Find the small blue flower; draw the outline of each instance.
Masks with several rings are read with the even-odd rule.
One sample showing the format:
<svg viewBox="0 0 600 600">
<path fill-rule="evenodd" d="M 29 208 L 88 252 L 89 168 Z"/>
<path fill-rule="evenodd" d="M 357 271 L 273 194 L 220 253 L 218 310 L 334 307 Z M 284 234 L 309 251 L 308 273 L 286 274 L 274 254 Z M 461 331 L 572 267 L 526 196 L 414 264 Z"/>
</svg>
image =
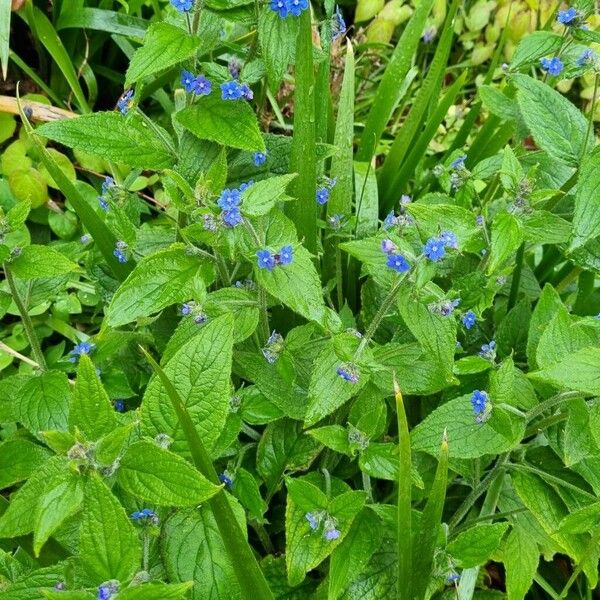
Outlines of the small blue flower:
<svg viewBox="0 0 600 600">
<path fill-rule="evenodd" d="M 423 42 L 427 44 L 432 42 L 435 38 L 437 33 L 437 28 L 433 26 L 428 28 L 427 28 L 423 34 L 422 37 Z"/>
<path fill-rule="evenodd" d="M 106 176 L 103 181 L 101 187 L 101 192 L 103 195 L 107 193 L 111 188 L 115 187 L 115 182 L 113 178 L 109 176 Z"/>
<path fill-rule="evenodd" d="M 301 13 L 308 8 L 308 0 L 289 0 L 289 11 L 292 15 L 296 16 L 300 16 Z"/>
<path fill-rule="evenodd" d="M 227 486 L 225 487 L 231 488 L 233 484 L 233 481 L 227 472 L 228 471 L 226 471 L 218 475 L 219 480 Z"/>
<path fill-rule="evenodd" d="M 133 102 L 134 90 L 130 89 L 121 96 L 117 102 L 117 107 L 119 111 L 120 111 L 122 115 L 126 115 L 133 106 Z"/>
<path fill-rule="evenodd" d="M 576 62 L 577 66 L 582 67 L 591 64 L 594 59 L 595 54 L 593 50 L 589 48 L 586 48 L 579 57 Z"/>
<path fill-rule="evenodd" d="M 340 10 L 339 6 L 336 5 L 334 14 L 332 16 L 332 40 L 336 40 L 343 35 L 346 31 L 346 24 L 342 14 Z"/>
<path fill-rule="evenodd" d="M 358 383 L 359 379 L 359 374 L 357 369 L 355 365 L 348 363 L 341 365 L 336 369 L 336 371 L 339 377 L 348 382 L 354 384 Z"/>
<path fill-rule="evenodd" d="M 446 248 L 458 249 L 458 240 L 456 236 L 453 232 L 445 231 L 441 233 L 439 238 L 443 243 Z"/>
<path fill-rule="evenodd" d="M 387 267 L 399 273 L 403 273 L 410 270 L 410 265 L 406 259 L 402 255 L 396 254 L 389 254 L 386 263 Z"/>
<path fill-rule="evenodd" d="M 262 354 L 269 364 L 273 364 L 277 362 L 279 355 L 283 352 L 285 343 L 283 336 L 273 329 L 265 345 L 261 350 Z"/>
<path fill-rule="evenodd" d="M 305 518 L 308 522 L 311 529 L 312 530 L 314 531 L 318 529 L 320 522 L 320 518 L 319 520 L 318 516 L 311 512 L 309 512 L 305 514 Z"/>
<path fill-rule="evenodd" d="M 445 257 L 445 246 L 444 242 L 440 239 L 436 238 L 430 238 L 425 244 L 423 248 L 423 252 L 426 257 L 433 262 L 437 262 Z"/>
<path fill-rule="evenodd" d="M 75 345 L 73 349 L 70 352 L 71 357 L 69 358 L 69 362 L 76 363 L 81 355 L 87 355 L 91 354 L 96 347 L 94 343 L 88 341 L 84 341 Z"/>
<path fill-rule="evenodd" d="M 203 226 L 206 231 L 210 231 L 213 232 L 217 231 L 217 224 L 215 218 L 212 214 L 208 213 L 203 215 Z"/>
<path fill-rule="evenodd" d="M 476 220 L 476 222 L 477 226 L 481 227 L 484 225 L 485 221 L 483 215 L 477 215 Z"/>
<path fill-rule="evenodd" d="M 232 189 L 224 189 L 219 198 L 217 202 L 218 205 L 221 209 L 226 210 L 238 207 L 241 202 L 240 191 L 234 188 Z"/>
<path fill-rule="evenodd" d="M 247 100 L 252 100 L 253 98 L 253 92 L 249 86 L 248 84 L 244 83 L 240 85 L 240 97 L 241 97 Z"/>
<path fill-rule="evenodd" d="M 194 80 L 193 87 L 193 93 L 197 95 L 209 95 L 212 90 L 212 82 L 206 78 L 202 75 L 198 75 Z"/>
<path fill-rule="evenodd" d="M 329 189 L 325 187 L 322 187 L 317 189 L 316 194 L 316 202 L 320 205 L 325 205 L 329 199 L 329 195 L 330 195 Z"/>
<path fill-rule="evenodd" d="M 266 161 L 267 160 L 267 156 L 266 152 L 255 152 L 253 156 L 253 161 L 255 166 L 258 167 L 262 166 Z"/>
<path fill-rule="evenodd" d="M 397 249 L 396 243 L 395 245 L 392 240 L 388 239 L 384 239 L 381 243 L 381 249 L 383 253 L 388 254 L 393 254 Z"/>
<path fill-rule="evenodd" d="M 98 196 L 98 202 L 100 207 L 104 212 L 108 212 L 109 208 L 109 204 L 105 197 L 103 196 Z"/>
<path fill-rule="evenodd" d="M 339 539 L 341 533 L 338 529 L 334 528 L 329 529 L 325 530 L 324 536 L 326 540 L 331 541 Z"/>
<path fill-rule="evenodd" d="M 90 235 L 89 234 L 85 234 L 80 237 L 80 243 L 84 245 L 88 244 L 92 239 Z"/>
<path fill-rule="evenodd" d="M 342 224 L 342 220 L 344 219 L 344 215 L 340 214 L 335 214 L 328 216 L 327 219 L 329 226 L 333 229 L 338 229 L 340 228 Z"/>
<path fill-rule="evenodd" d="M 480 357 L 493 361 L 496 356 L 496 343 L 493 339 L 487 344 L 482 345 L 479 353 L 478 353 Z"/>
<path fill-rule="evenodd" d="M 192 311 L 194 306 L 194 302 L 189 302 L 182 304 L 182 305 L 180 309 L 180 313 L 182 316 L 186 316 L 190 315 Z"/>
<path fill-rule="evenodd" d="M 252 185 L 254 184 L 254 180 L 248 180 L 250 181 L 241 183 L 239 188 L 238 188 L 240 192 L 244 192 L 247 189 Z"/>
<path fill-rule="evenodd" d="M 465 164 L 464 164 L 467 158 L 467 156 L 466 155 L 462 155 L 453 160 L 450 164 L 450 168 L 456 170 L 465 168 Z"/>
<path fill-rule="evenodd" d="M 289 1 L 287 0 L 271 0 L 270 4 L 270 8 L 273 12 L 277 13 L 280 18 L 285 18 L 290 14 Z"/>
<path fill-rule="evenodd" d="M 460 299 L 456 299 L 454 300 L 449 300 L 443 301 L 440 305 L 439 309 L 440 315 L 445 317 L 451 315 L 456 307 L 460 304 Z"/>
<path fill-rule="evenodd" d="M 230 74 L 233 79 L 237 79 L 240 75 L 240 71 L 243 65 L 236 57 L 232 57 L 228 63 L 228 70 Z"/>
<path fill-rule="evenodd" d="M 262 269 L 267 269 L 268 271 L 272 271 L 275 265 L 275 258 L 269 250 L 264 249 L 256 252 L 257 260 L 258 267 Z"/>
<path fill-rule="evenodd" d="M 276 259 L 277 264 L 282 265 L 287 265 L 292 263 L 293 257 L 293 248 L 290 244 L 282 247 L 278 255 L 276 255 Z"/>
<path fill-rule="evenodd" d="M 224 224 L 228 227 L 232 228 L 236 226 L 242 222 L 242 216 L 238 207 L 234 207 L 232 208 L 223 210 L 221 214 L 222 219 Z"/>
<path fill-rule="evenodd" d="M 180 12 L 188 12 L 192 9 L 194 4 L 194 0 L 171 0 L 171 4 Z"/>
<path fill-rule="evenodd" d="M 119 263 L 126 263 L 128 259 L 126 253 L 128 246 L 126 242 L 122 241 L 117 241 L 114 249 L 113 254 L 117 259 Z"/>
<path fill-rule="evenodd" d="M 140 521 L 144 519 L 151 518 L 151 519 L 156 517 L 156 513 L 150 509 L 145 508 L 140 511 L 136 511 L 130 515 L 130 518 L 135 521 Z"/>
<path fill-rule="evenodd" d="M 474 312 L 470 310 L 469 309 L 462 317 L 462 322 L 464 326 L 467 330 L 470 330 L 474 325 L 476 321 L 476 316 Z"/>
<path fill-rule="evenodd" d="M 236 100 L 241 98 L 243 94 L 242 88 L 237 81 L 233 80 L 225 83 L 222 83 L 220 87 L 222 94 L 222 100 Z"/>
<path fill-rule="evenodd" d="M 565 67 L 559 57 L 554 57 L 550 59 L 546 58 L 541 58 L 540 63 L 542 70 L 547 71 L 549 75 L 554 76 L 559 76 L 563 69 Z"/>
<path fill-rule="evenodd" d="M 447 583 L 451 584 L 455 583 L 460 580 L 460 576 L 457 572 L 452 572 L 448 574 L 446 579 Z"/>
<path fill-rule="evenodd" d="M 571 25 L 575 22 L 578 17 L 578 14 L 576 9 L 572 7 L 568 8 L 568 9 L 559 11 L 556 20 L 560 23 L 566 26 Z"/>
<path fill-rule="evenodd" d="M 121 399 L 116 399 L 113 404 L 116 411 L 122 413 L 126 411 L 126 405 L 125 400 Z"/>
<path fill-rule="evenodd" d="M 110 589 L 106 586 L 102 585 L 98 587 L 98 589 L 97 600 L 110 600 L 112 593 Z"/>
<path fill-rule="evenodd" d="M 471 398 L 471 402 L 475 415 L 480 415 L 486 411 L 487 405 L 489 401 L 488 394 L 484 391 L 474 390 Z"/>
<path fill-rule="evenodd" d="M 186 70 L 182 70 L 181 73 L 180 80 L 181 84 L 184 88 L 187 93 L 193 93 L 195 89 L 195 83 L 196 79 L 194 74 Z"/>
<path fill-rule="evenodd" d="M 393 211 L 386 216 L 386 217 L 383 223 L 383 227 L 386 231 L 392 227 L 396 224 L 396 217 Z"/>
<path fill-rule="evenodd" d="M 206 323 L 208 319 L 208 316 L 203 312 L 201 311 L 196 314 L 195 314 L 193 319 L 195 324 L 200 325 Z"/>
</svg>

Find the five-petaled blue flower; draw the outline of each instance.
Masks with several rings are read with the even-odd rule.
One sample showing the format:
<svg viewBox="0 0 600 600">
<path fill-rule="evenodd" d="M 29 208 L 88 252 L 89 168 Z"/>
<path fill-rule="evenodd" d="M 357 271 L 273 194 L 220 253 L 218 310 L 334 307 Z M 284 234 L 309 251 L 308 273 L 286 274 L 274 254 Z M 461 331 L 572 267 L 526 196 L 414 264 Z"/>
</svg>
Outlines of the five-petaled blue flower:
<svg viewBox="0 0 600 600">
<path fill-rule="evenodd" d="M 286 18 L 290 13 L 288 0 L 271 0 L 270 5 L 271 10 L 277 13 L 280 18 Z"/>
<path fill-rule="evenodd" d="M 130 89 L 121 96 L 117 102 L 117 107 L 119 111 L 120 111 L 122 115 L 126 115 L 129 111 L 133 105 L 134 90 Z"/>
<path fill-rule="evenodd" d="M 445 257 L 445 246 L 444 242 L 440 239 L 436 238 L 430 238 L 425 244 L 423 248 L 423 252 L 426 257 L 433 262 L 437 262 Z"/>
<path fill-rule="evenodd" d="M 308 8 L 308 0 L 288 0 L 289 8 L 290 13 L 295 16 L 300 16 L 301 13 Z"/>
<path fill-rule="evenodd" d="M 96 347 L 94 343 L 88 341 L 84 341 L 75 345 L 73 349 L 70 352 L 71 357 L 69 358 L 69 362 L 76 363 L 81 355 L 89 355 Z"/>
<path fill-rule="evenodd" d="M 573 7 L 567 8 L 569 9 L 559 11 L 557 17 L 557 21 L 565 26 L 572 25 L 576 20 L 578 16 L 578 11 Z"/>
<path fill-rule="evenodd" d="M 240 211 L 238 207 L 234 207 L 229 209 L 224 209 L 221 214 L 222 220 L 226 226 L 232 228 L 236 226 L 242 222 L 242 216 Z"/>
<path fill-rule="evenodd" d="M 471 398 L 471 402 L 475 415 L 479 415 L 485 412 L 487 407 L 487 404 L 489 400 L 488 394 L 484 391 L 474 390 Z"/>
<path fill-rule="evenodd" d="M 234 188 L 232 189 L 224 189 L 219 198 L 217 202 L 218 205 L 221 209 L 226 210 L 234 208 L 239 206 L 241 202 L 240 191 Z"/>
<path fill-rule="evenodd" d="M 595 55 L 593 50 L 589 48 L 586 48 L 579 57 L 576 62 L 577 66 L 583 67 L 589 64 L 593 61 Z"/>
<path fill-rule="evenodd" d="M 545 71 L 547 71 L 549 75 L 554 76 L 559 76 L 563 69 L 565 67 L 559 57 L 554 57 L 550 59 L 546 58 L 542 58 L 540 61 L 541 68 Z"/>
<path fill-rule="evenodd" d="M 250 180 L 247 182 L 243 182 L 241 183 L 239 188 L 238 188 L 240 192 L 244 192 L 247 189 L 252 185 L 254 184 L 254 180 Z"/>
<path fill-rule="evenodd" d="M 121 399 L 115 399 L 113 403 L 114 407 L 116 411 L 122 413 L 126 411 L 126 405 L 125 400 Z"/>
<path fill-rule="evenodd" d="M 195 86 L 195 75 L 189 71 L 185 70 L 181 70 L 181 76 L 180 80 L 181 84 L 184 88 L 187 93 L 191 93 L 194 92 Z"/>
<path fill-rule="evenodd" d="M 316 194 L 316 200 L 319 205 L 325 205 L 329 199 L 329 197 L 330 193 L 328 188 L 326 187 L 322 187 L 317 189 Z"/>
<path fill-rule="evenodd" d="M 344 20 L 343 16 L 340 10 L 339 6 L 336 5 L 334 14 L 332 16 L 332 39 L 336 40 L 346 32 L 346 24 Z"/>
<path fill-rule="evenodd" d="M 197 95 L 209 95 L 212 90 L 212 85 L 211 81 L 206 78 L 202 75 L 198 75 L 194 80 L 193 93 Z"/>
<path fill-rule="evenodd" d="M 478 353 L 480 357 L 493 361 L 496 356 L 496 343 L 493 339 L 487 344 L 482 345 L 479 353 Z"/>
<path fill-rule="evenodd" d="M 265 249 L 256 252 L 257 260 L 258 267 L 262 269 L 267 269 L 268 271 L 272 271 L 275 265 L 275 258 L 269 250 Z"/>
<path fill-rule="evenodd" d="M 456 235 L 452 232 L 448 231 L 445 231 L 440 234 L 439 240 L 440 239 L 446 248 L 447 247 L 454 249 L 458 249 L 458 240 Z"/>
<path fill-rule="evenodd" d="M 255 166 L 258 167 L 262 166 L 266 161 L 267 160 L 267 156 L 266 152 L 255 152 L 253 156 L 253 161 Z"/>
<path fill-rule="evenodd" d="M 464 169 L 465 167 L 464 165 L 467 158 L 467 156 L 466 155 L 462 155 L 454 159 L 450 164 L 450 168 L 455 170 L 460 169 Z"/>
<path fill-rule="evenodd" d="M 171 0 L 171 4 L 180 12 L 188 12 L 192 9 L 194 4 L 194 0 Z"/>
<path fill-rule="evenodd" d="M 359 381 L 359 375 L 356 366 L 351 364 L 345 364 L 339 366 L 336 370 L 339 377 L 346 381 L 350 383 L 355 384 Z"/>
<path fill-rule="evenodd" d="M 403 273 L 410 270 L 410 265 L 403 255 L 397 254 L 389 254 L 386 263 L 387 267 L 399 273 Z"/>
<path fill-rule="evenodd" d="M 277 264 L 282 265 L 287 265 L 292 263 L 293 257 L 293 248 L 290 244 L 282 247 L 280 251 L 276 256 L 276 260 Z"/>
<path fill-rule="evenodd" d="M 333 527 L 326 529 L 324 533 L 324 536 L 327 541 L 331 541 L 339 539 L 341 533 L 337 528 Z"/>
<path fill-rule="evenodd" d="M 465 312 L 463 316 L 462 317 L 462 322 L 464 326 L 467 330 L 471 329 L 474 325 L 476 321 L 476 316 L 474 312 L 470 310 L 466 312 Z"/>
<path fill-rule="evenodd" d="M 237 81 L 231 79 L 231 81 L 223 83 L 220 85 L 223 100 L 235 100 L 239 99 L 243 96 L 243 92 L 242 88 Z"/>
</svg>

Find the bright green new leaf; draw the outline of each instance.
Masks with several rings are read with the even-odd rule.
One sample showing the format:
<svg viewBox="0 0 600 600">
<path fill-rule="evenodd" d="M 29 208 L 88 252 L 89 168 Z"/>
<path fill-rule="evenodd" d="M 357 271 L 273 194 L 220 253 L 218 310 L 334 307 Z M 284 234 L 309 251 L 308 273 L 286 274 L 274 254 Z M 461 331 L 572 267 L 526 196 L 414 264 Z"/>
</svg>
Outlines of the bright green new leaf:
<svg viewBox="0 0 600 600">
<path fill-rule="evenodd" d="M 39 278 L 53 277 L 78 270 L 78 265 L 73 262 L 61 253 L 53 248 L 48 246 L 36 245 L 31 245 L 23 248 L 20 254 L 10 264 L 11 270 L 14 276 L 23 279 L 27 280 Z"/>
<path fill-rule="evenodd" d="M 277 201 L 284 199 L 285 191 L 289 183 L 298 176 L 295 174 L 288 174 L 290 175 L 277 176 L 262 180 L 252 184 L 242 194 L 242 202 L 241 209 L 244 214 L 251 216 L 258 216 L 267 214 L 275 205 Z"/>
<path fill-rule="evenodd" d="M 446 550 L 459 564 L 462 568 L 469 568 L 484 564 L 490 558 L 494 551 L 498 548 L 505 533 L 508 528 L 508 523 L 502 522 L 503 523 L 485 524 L 479 524 L 462 532 L 452 541 L 448 545 Z"/>
</svg>

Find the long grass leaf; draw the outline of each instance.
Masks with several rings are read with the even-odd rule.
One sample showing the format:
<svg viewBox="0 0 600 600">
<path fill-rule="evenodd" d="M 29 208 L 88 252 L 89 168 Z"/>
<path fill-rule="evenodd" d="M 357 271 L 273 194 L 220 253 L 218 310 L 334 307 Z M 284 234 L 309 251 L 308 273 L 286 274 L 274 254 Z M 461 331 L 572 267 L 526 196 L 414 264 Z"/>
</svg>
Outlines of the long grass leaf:
<svg viewBox="0 0 600 600">
<path fill-rule="evenodd" d="M 380 138 L 392 114 L 397 103 L 401 85 L 411 66 L 414 54 L 424 29 L 426 19 L 433 5 L 434 0 L 421 0 L 398 41 L 389 63 L 386 68 L 372 105 L 362 134 L 358 151 L 356 157 L 357 161 L 369 161 L 374 153 Z"/>
<path fill-rule="evenodd" d="M 0 0 L 0 63 L 1 61 L 3 79 L 6 80 L 7 74 L 9 54 L 10 34 L 11 12 L 11 0 Z"/>
</svg>

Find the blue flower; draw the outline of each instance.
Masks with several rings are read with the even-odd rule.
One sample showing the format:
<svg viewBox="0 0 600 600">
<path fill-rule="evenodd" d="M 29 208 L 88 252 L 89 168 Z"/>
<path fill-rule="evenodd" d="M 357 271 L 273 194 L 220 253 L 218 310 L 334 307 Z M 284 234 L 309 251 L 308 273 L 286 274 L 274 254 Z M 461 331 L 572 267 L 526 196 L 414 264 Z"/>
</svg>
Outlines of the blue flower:
<svg viewBox="0 0 600 600">
<path fill-rule="evenodd" d="M 352 364 L 347 363 L 339 366 L 336 370 L 339 377 L 346 381 L 350 383 L 355 384 L 359 381 L 359 375 L 356 366 Z"/>
<path fill-rule="evenodd" d="M 126 242 L 122 241 L 117 241 L 114 249 L 113 254 L 117 259 L 119 263 L 126 263 L 128 259 L 127 258 L 126 253 L 128 246 Z"/>
<path fill-rule="evenodd" d="M 253 98 L 253 93 L 251 89 L 248 84 L 244 83 L 240 85 L 240 97 L 241 97 L 247 100 L 252 100 Z"/>
<path fill-rule="evenodd" d="M 319 520 L 318 516 L 311 512 L 309 512 L 305 514 L 305 518 L 308 522 L 311 529 L 312 530 L 314 531 L 318 529 L 320 522 L 320 518 Z"/>
<path fill-rule="evenodd" d="M 479 353 L 478 353 L 480 357 L 493 361 L 496 356 L 496 343 L 493 339 L 487 344 L 482 345 Z"/>
<path fill-rule="evenodd" d="M 289 11 L 292 15 L 296 16 L 300 16 L 301 13 L 308 8 L 308 0 L 289 0 Z"/>
<path fill-rule="evenodd" d="M 283 352 L 285 344 L 283 336 L 273 329 L 265 345 L 261 350 L 262 354 L 269 364 L 273 364 L 278 361 L 279 355 Z"/>
<path fill-rule="evenodd" d="M 181 84 L 184 88 L 187 93 L 193 93 L 195 89 L 195 83 L 196 79 L 193 73 L 186 70 L 182 70 L 181 73 L 180 80 Z"/>
<path fill-rule="evenodd" d="M 559 57 L 554 57 L 550 59 L 546 58 L 541 58 L 540 63 L 542 70 L 547 71 L 549 75 L 554 76 L 559 76 L 563 69 L 565 67 Z"/>
<path fill-rule="evenodd" d="M 113 178 L 109 176 L 106 176 L 103 181 L 101 187 L 101 192 L 104 196 L 109 190 L 115 186 L 115 182 Z"/>
<path fill-rule="evenodd" d="M 233 481 L 227 472 L 226 471 L 218 475 L 219 480 L 223 483 L 229 488 L 231 488 L 233 484 Z"/>
<path fill-rule="evenodd" d="M 89 234 L 85 234 L 80 237 L 80 243 L 84 245 L 88 244 L 92 239 L 90 235 Z"/>
<path fill-rule="evenodd" d="M 130 518 L 135 521 L 140 521 L 147 518 L 152 518 L 156 517 L 156 513 L 150 509 L 145 508 L 147 509 L 143 509 L 140 511 L 136 511 L 130 515 Z"/>
<path fill-rule="evenodd" d="M 383 223 L 383 227 L 386 231 L 392 227 L 396 224 L 396 217 L 393 211 L 389 213 L 388 214 Z"/>
<path fill-rule="evenodd" d="M 255 152 L 253 156 L 253 161 L 255 166 L 258 167 L 262 166 L 266 161 L 267 160 L 267 156 L 266 152 Z"/>
<path fill-rule="evenodd" d="M 331 541 L 339 539 L 341 533 L 337 528 L 333 527 L 326 529 L 324 533 L 324 536 L 327 541 Z"/>
<path fill-rule="evenodd" d="M 223 210 L 221 214 L 222 219 L 225 225 L 231 228 L 235 227 L 243 221 L 242 216 L 238 207 L 234 207 L 232 208 Z"/>
<path fill-rule="evenodd" d="M 396 254 L 389 254 L 386 263 L 387 267 L 399 273 L 404 273 L 410 270 L 410 265 L 406 259 L 402 255 Z"/>
<path fill-rule="evenodd" d="M 448 316 L 453 313 L 454 309 L 460 304 L 459 298 L 454 300 L 446 300 L 440 303 L 439 308 L 439 314 L 444 317 Z"/>
<path fill-rule="evenodd" d="M 121 96 L 117 102 L 117 107 L 119 111 L 120 111 L 122 115 L 126 115 L 129 111 L 133 105 L 134 90 L 130 89 Z"/>
<path fill-rule="evenodd" d="M 432 42 L 434 40 L 437 33 L 437 28 L 433 26 L 428 28 L 427 28 L 423 34 L 422 37 L 423 42 L 427 44 Z"/>
<path fill-rule="evenodd" d="M 94 343 L 88 341 L 84 341 L 75 345 L 73 349 L 70 352 L 71 357 L 69 358 L 69 362 L 76 363 L 81 355 L 87 355 L 91 354 L 96 347 Z"/>
<path fill-rule="evenodd" d="M 234 189 L 224 189 L 219 198 L 217 202 L 218 205 L 221 209 L 226 210 L 238 207 L 241 203 L 240 192 L 238 189 L 232 188 Z"/>
<path fill-rule="evenodd" d="M 481 227 L 482 226 L 485 224 L 485 220 L 483 216 L 484 215 L 477 215 L 476 220 L 476 224 Z"/>
<path fill-rule="evenodd" d="M 198 75 L 194 80 L 193 87 L 193 93 L 197 95 L 209 95 L 212 90 L 212 82 L 206 78 L 202 75 Z"/>
<path fill-rule="evenodd" d="M 441 233 L 439 238 L 442 242 L 446 248 L 458 249 L 458 241 L 456 236 L 453 232 L 445 231 Z"/>
<path fill-rule="evenodd" d="M 489 401 L 488 394 L 484 391 L 474 390 L 471 398 L 471 402 L 475 415 L 480 415 L 486 411 L 487 405 Z"/>
<path fill-rule="evenodd" d="M 116 411 L 122 413 L 126 411 L 126 405 L 125 400 L 121 399 L 116 399 L 113 404 Z"/>
<path fill-rule="evenodd" d="M 276 255 L 277 261 L 278 264 L 283 265 L 291 264 L 293 257 L 293 248 L 290 244 L 282 247 L 278 255 Z"/>
<path fill-rule="evenodd" d="M 171 0 L 171 4 L 180 12 L 188 12 L 192 9 L 194 4 L 194 0 Z"/>
<path fill-rule="evenodd" d="M 290 14 L 289 4 L 288 0 L 271 0 L 270 4 L 270 8 L 273 12 L 277 13 L 280 18 L 285 18 Z"/>
<path fill-rule="evenodd" d="M 208 320 L 208 316 L 204 313 L 202 312 L 198 312 L 194 317 L 194 323 L 198 325 L 204 324 Z"/>
<path fill-rule="evenodd" d="M 576 62 L 577 66 L 583 67 L 589 64 L 593 61 L 595 55 L 593 50 L 589 48 L 586 48 L 579 57 Z"/>
<path fill-rule="evenodd" d="M 469 309 L 462 317 L 462 322 L 464 326 L 467 330 L 471 329 L 474 325 L 476 321 L 476 316 L 474 312 L 470 310 Z"/>
<path fill-rule="evenodd" d="M 180 309 L 180 312 L 182 316 L 188 316 L 192 311 L 194 306 L 194 302 L 187 302 L 182 305 Z"/>
<path fill-rule="evenodd" d="M 98 600 L 110 600 L 112 593 L 109 587 L 107 586 L 101 585 L 100 587 L 99 585 L 97 592 L 98 592 L 97 599 Z"/>
<path fill-rule="evenodd" d="M 329 225 L 332 229 L 338 229 L 340 228 L 342 224 L 342 220 L 344 219 L 344 215 L 340 214 L 335 214 L 328 216 L 327 220 Z"/>
<path fill-rule="evenodd" d="M 445 246 L 444 242 L 440 239 L 436 238 L 430 238 L 425 244 L 423 248 L 423 252 L 428 259 L 434 262 L 437 262 L 445 257 Z"/>
<path fill-rule="evenodd" d="M 275 265 L 275 258 L 269 250 L 264 249 L 256 252 L 257 260 L 258 267 L 262 269 L 267 269 L 268 271 L 272 271 Z"/>
<path fill-rule="evenodd" d="M 221 84 L 222 100 L 236 100 L 241 98 L 243 94 L 243 90 L 237 81 L 234 80 Z"/>
<path fill-rule="evenodd" d="M 567 8 L 569 9 L 559 11 L 556 20 L 560 23 L 566 26 L 571 25 L 577 19 L 578 15 L 577 11 L 574 7 Z"/>
<path fill-rule="evenodd" d="M 453 160 L 450 164 L 450 168 L 456 170 L 465 168 L 464 164 L 467 158 L 467 156 L 466 155 L 462 155 Z"/>
<path fill-rule="evenodd" d="M 316 194 L 316 202 L 320 205 L 325 205 L 329 199 L 329 195 L 330 195 L 329 189 L 325 187 L 322 187 L 317 189 Z"/>
<path fill-rule="evenodd" d="M 248 180 L 250 181 L 241 183 L 239 188 L 238 188 L 240 192 L 244 192 L 247 189 L 252 185 L 254 184 L 254 180 Z"/>
<path fill-rule="evenodd" d="M 384 239 L 381 243 L 381 249 L 383 253 L 388 254 L 392 254 L 397 250 L 397 246 L 394 244 L 392 240 L 388 239 Z"/>
<path fill-rule="evenodd" d="M 336 5 L 334 14 L 332 16 L 332 39 L 336 40 L 346 32 L 346 24 L 344 20 L 343 16 L 340 10 L 339 6 Z"/>
<path fill-rule="evenodd" d="M 447 575 L 446 581 L 450 584 L 455 583 L 460 579 L 460 575 L 456 572 L 452 572 Z"/>
</svg>

